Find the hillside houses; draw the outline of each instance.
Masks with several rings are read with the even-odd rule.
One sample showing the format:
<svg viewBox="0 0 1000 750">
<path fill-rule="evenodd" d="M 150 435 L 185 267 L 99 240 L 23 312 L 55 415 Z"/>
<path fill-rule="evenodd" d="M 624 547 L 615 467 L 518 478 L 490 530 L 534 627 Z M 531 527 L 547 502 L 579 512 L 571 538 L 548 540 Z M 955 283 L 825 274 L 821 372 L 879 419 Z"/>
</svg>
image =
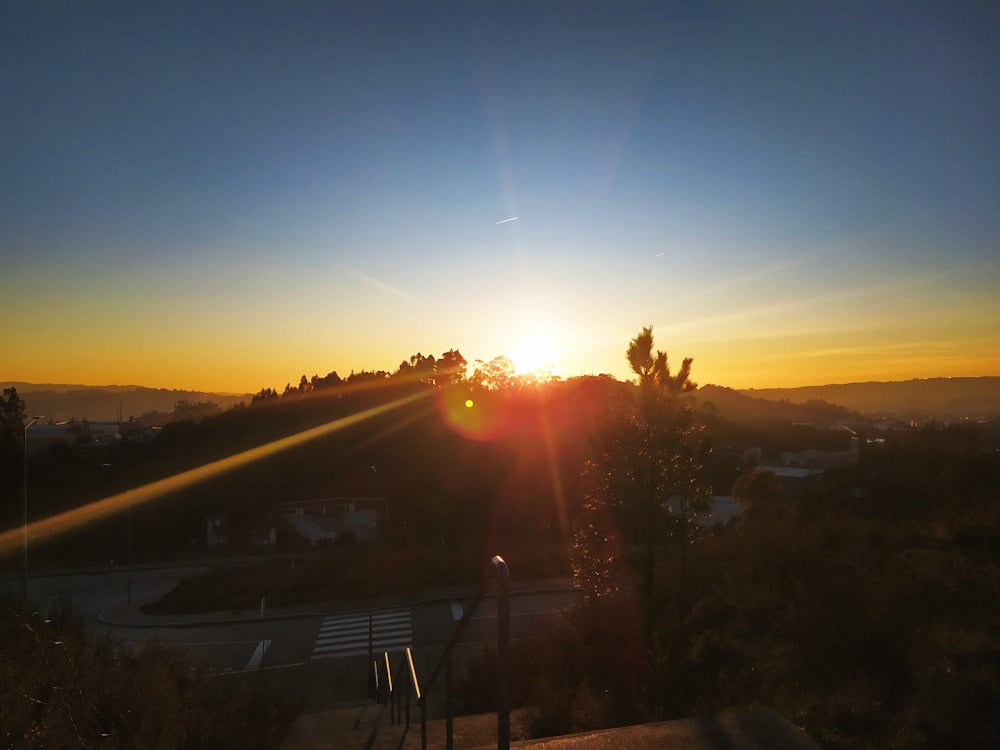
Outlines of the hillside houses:
<svg viewBox="0 0 1000 750">
<path fill-rule="evenodd" d="M 375 542 L 380 527 L 388 524 L 387 498 L 378 497 L 337 497 L 322 499 L 291 501 L 280 504 L 281 512 L 292 529 L 313 544 L 329 541 L 335 541 L 349 535 L 364 543 Z"/>
</svg>

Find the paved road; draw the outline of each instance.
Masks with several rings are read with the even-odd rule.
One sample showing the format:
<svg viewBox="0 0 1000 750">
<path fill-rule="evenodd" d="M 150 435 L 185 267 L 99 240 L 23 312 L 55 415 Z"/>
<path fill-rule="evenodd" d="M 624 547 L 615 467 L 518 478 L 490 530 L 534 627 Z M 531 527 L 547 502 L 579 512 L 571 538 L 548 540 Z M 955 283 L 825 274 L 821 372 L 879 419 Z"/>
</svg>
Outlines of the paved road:
<svg viewBox="0 0 1000 750">
<path fill-rule="evenodd" d="M 221 679 L 258 681 L 288 697 L 298 697 L 310 711 L 355 704 L 366 696 L 368 681 L 368 608 L 331 605 L 308 605 L 282 610 L 265 609 L 263 620 L 258 612 L 222 612 L 193 616 L 162 618 L 142 615 L 139 604 L 156 600 L 184 577 L 202 572 L 205 566 L 133 570 L 132 577 L 132 606 L 126 606 L 125 576 L 122 571 L 102 571 L 33 578 L 29 582 L 30 601 L 44 613 L 68 596 L 93 630 L 134 648 L 151 643 L 165 643 L 181 652 L 192 666 L 201 668 Z M 428 677 L 471 597 L 471 590 L 417 594 L 373 607 L 374 652 L 389 651 L 394 665 L 407 645 L 412 647 L 418 674 Z M 529 591 L 515 591 L 511 600 L 511 636 L 534 633 L 545 619 L 556 615 L 580 596 L 564 580 L 536 585 Z M 496 641 L 496 601 L 486 597 L 463 634 L 455 654 L 459 662 L 482 653 L 482 644 Z M 0 589 L 6 584 L 20 586 L 20 580 L 0 582 Z"/>
</svg>

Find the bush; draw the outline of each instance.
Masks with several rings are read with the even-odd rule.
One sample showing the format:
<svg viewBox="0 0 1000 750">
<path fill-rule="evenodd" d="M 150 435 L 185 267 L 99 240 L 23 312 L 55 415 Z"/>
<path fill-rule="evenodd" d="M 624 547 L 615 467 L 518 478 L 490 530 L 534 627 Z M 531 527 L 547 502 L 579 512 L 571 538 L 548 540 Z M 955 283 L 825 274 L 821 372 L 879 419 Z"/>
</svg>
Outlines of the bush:
<svg viewBox="0 0 1000 750">
<path fill-rule="evenodd" d="M 71 615 L 53 619 L 23 611 L 8 600 L 0 603 L 0 713 L 3 717 L 0 747 L 159 748 L 277 748 L 296 711 L 292 705 L 266 697 L 245 686 L 211 679 L 191 670 L 176 653 L 158 645 L 134 650 L 105 638 L 87 638 L 80 622 Z"/>
<path fill-rule="evenodd" d="M 613 598 L 587 600 L 549 621 L 539 635 L 514 642 L 511 649 L 511 700 L 513 705 L 530 706 L 527 720 L 530 736 L 539 737 L 635 723 L 646 719 L 650 680 L 643 648 L 640 611 L 634 599 L 622 594 Z M 496 710 L 496 650 L 487 647 L 479 659 L 472 660 L 460 689 L 464 701 L 462 709 L 469 712 Z"/>
</svg>

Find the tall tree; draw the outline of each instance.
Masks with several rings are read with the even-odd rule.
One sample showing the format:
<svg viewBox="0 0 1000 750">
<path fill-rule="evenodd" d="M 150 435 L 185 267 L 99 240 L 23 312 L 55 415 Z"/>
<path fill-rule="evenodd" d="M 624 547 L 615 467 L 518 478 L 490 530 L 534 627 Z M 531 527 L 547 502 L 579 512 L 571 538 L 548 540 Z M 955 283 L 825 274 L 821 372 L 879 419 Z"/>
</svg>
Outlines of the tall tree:
<svg viewBox="0 0 1000 750">
<path fill-rule="evenodd" d="M 690 378 L 692 359 L 686 358 L 677 372 L 672 373 L 666 352 L 654 351 L 652 328 L 647 326 L 630 343 L 625 355 L 637 379 L 635 402 L 627 414 L 605 430 L 595 456 L 585 469 L 586 490 L 584 524 L 577 529 L 578 558 L 593 579 L 610 570 L 607 551 L 583 550 L 588 539 L 604 543 L 616 541 L 606 533 L 608 508 L 613 508 L 623 535 L 642 548 L 640 571 L 646 616 L 647 633 L 651 633 L 656 611 L 656 576 L 658 549 L 671 536 L 679 546 L 679 604 L 683 607 L 688 545 L 692 542 L 695 517 L 709 508 L 709 494 L 702 481 L 702 459 L 706 448 L 689 394 L 697 388 Z M 614 583 L 602 590 L 614 590 Z"/>
<path fill-rule="evenodd" d="M 700 480 L 703 445 L 691 402 L 686 396 L 698 387 L 690 378 L 693 358 L 685 358 L 676 374 L 671 372 L 667 353 L 659 350 L 654 353 L 653 328 L 647 325 L 630 343 L 626 355 L 631 368 L 638 377 L 638 414 L 641 449 L 646 465 L 644 512 L 647 533 L 643 574 L 647 616 L 651 625 L 658 541 L 660 537 L 660 516 L 666 510 L 670 510 L 676 526 L 679 560 L 680 601 L 683 605 L 687 563 L 687 548 L 691 540 L 693 516 L 708 509 L 708 492 Z"/>
<path fill-rule="evenodd" d="M 436 385 L 441 386 L 449 384 L 453 385 L 465 382 L 468 364 L 465 358 L 456 348 L 443 353 L 436 363 L 434 380 Z"/>
<path fill-rule="evenodd" d="M 325 376 L 321 378 L 317 375 L 313 376 L 311 383 L 313 390 L 318 390 L 336 387 L 342 384 L 342 380 L 336 371 L 332 371 Z"/>
<path fill-rule="evenodd" d="M 24 428 L 25 416 L 25 402 L 19 396 L 15 387 L 8 387 L 3 390 L 3 396 L 0 400 L 0 445 L 14 444 L 22 439 L 21 432 Z"/>
<path fill-rule="evenodd" d="M 22 453 L 21 442 L 24 438 L 25 404 L 13 386 L 3 390 L 3 396 L 0 400 L 0 496 L 13 497 L 22 474 L 18 469 L 21 461 Z M 12 504 L 4 503 L 0 511 L 0 518 L 5 524 L 13 510 Z"/>
<path fill-rule="evenodd" d="M 436 362 L 433 355 L 424 356 L 419 352 L 410 357 L 408 361 L 402 361 L 393 376 L 405 381 L 416 382 L 433 382 L 436 366 Z"/>
<path fill-rule="evenodd" d="M 509 389 L 517 385 L 518 381 L 512 361 L 505 356 L 500 355 L 486 363 L 477 359 L 472 379 L 473 383 L 486 390 L 501 391 Z"/>
</svg>

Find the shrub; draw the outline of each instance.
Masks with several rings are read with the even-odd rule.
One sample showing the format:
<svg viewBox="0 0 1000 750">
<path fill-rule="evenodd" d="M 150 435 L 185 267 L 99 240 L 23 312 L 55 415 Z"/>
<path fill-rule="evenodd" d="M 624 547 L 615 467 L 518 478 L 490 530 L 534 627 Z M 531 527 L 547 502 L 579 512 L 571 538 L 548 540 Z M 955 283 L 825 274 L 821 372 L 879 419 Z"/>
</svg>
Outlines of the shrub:
<svg viewBox="0 0 1000 750">
<path fill-rule="evenodd" d="M 87 637 L 80 622 L 71 615 L 53 619 L 22 611 L 9 600 L 0 603 L 0 714 L 3 718 L 0 747 L 159 748 L 276 748 L 295 714 L 295 706 L 266 697 L 245 686 L 214 680 L 190 670 L 177 653 L 161 646 L 149 646 L 134 650 L 105 638 Z"/>
</svg>

